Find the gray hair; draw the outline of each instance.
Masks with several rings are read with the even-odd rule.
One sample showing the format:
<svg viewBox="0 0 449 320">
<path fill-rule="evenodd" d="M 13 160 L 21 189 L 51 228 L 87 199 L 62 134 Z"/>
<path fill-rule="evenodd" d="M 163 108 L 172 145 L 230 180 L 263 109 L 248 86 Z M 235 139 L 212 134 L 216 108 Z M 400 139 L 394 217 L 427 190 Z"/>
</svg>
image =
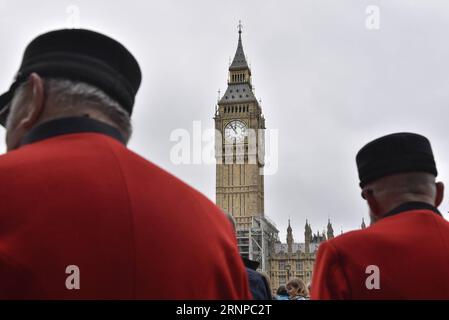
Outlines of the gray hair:
<svg viewBox="0 0 449 320">
<path fill-rule="evenodd" d="M 94 110 L 101 113 L 116 125 L 127 143 L 132 133 L 132 129 L 131 120 L 129 115 L 120 104 L 100 89 L 92 85 L 82 82 L 65 79 L 53 78 L 45 78 L 44 83 L 48 99 L 57 106 L 58 111 L 78 112 L 81 110 Z M 22 95 L 26 86 L 26 82 L 18 87 L 15 93 L 15 97 Z"/>
</svg>

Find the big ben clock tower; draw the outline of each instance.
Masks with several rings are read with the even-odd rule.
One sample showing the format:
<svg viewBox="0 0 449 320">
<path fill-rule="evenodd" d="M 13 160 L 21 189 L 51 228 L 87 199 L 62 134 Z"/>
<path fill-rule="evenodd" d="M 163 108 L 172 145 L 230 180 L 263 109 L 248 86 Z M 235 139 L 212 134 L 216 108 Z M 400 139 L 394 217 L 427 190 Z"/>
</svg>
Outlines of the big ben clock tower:
<svg viewBox="0 0 449 320">
<path fill-rule="evenodd" d="M 261 107 L 254 94 L 251 78 L 251 71 L 246 60 L 242 44 L 242 25 L 239 24 L 238 35 L 238 46 L 233 60 L 229 68 L 227 89 L 223 96 L 219 99 L 215 115 L 215 129 L 221 133 L 216 140 L 216 201 L 217 205 L 236 219 L 237 227 L 250 228 L 252 217 L 264 217 L 264 187 L 263 164 L 264 152 L 263 131 L 265 123 Z"/>
<path fill-rule="evenodd" d="M 278 238 L 278 231 L 274 224 L 265 216 L 264 207 L 264 177 L 263 173 L 264 153 L 264 136 L 265 122 L 260 105 L 255 96 L 251 80 L 251 71 L 246 60 L 242 43 L 242 26 L 239 22 L 238 33 L 238 46 L 233 60 L 229 68 L 227 89 L 223 96 L 219 98 L 215 114 L 215 128 L 217 133 L 215 142 L 216 170 L 216 202 L 219 207 L 233 216 L 236 222 L 236 232 L 240 254 L 244 257 L 258 262 L 261 270 L 270 271 L 270 255 Z"/>
</svg>

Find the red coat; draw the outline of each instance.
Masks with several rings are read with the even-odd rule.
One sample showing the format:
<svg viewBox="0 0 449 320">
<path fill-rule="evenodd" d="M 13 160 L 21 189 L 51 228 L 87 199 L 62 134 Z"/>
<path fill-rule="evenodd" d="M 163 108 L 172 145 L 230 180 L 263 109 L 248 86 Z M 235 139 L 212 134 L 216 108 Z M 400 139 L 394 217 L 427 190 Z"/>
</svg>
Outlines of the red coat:
<svg viewBox="0 0 449 320">
<path fill-rule="evenodd" d="M 321 244 L 316 261 L 312 284 L 312 299 L 449 299 L 449 224 L 438 212 L 434 207 L 421 203 L 408 203 L 397 208 L 387 217 L 365 229 L 347 233 Z M 378 284 L 380 289 L 371 289 L 375 283 L 373 276 L 376 271 L 366 268 L 371 265 L 377 266 L 380 275 Z"/>
<path fill-rule="evenodd" d="M 0 157 L 0 298 L 79 299 L 250 299 L 247 277 L 229 221 L 214 204 L 201 194 L 165 171 L 129 150 L 114 137 L 114 130 L 89 119 L 64 119 L 34 129 L 27 139 L 27 144 Z M 73 272 L 66 274 L 66 267 L 74 264 L 79 268 L 80 289 L 67 290 L 66 281 Z"/>
</svg>

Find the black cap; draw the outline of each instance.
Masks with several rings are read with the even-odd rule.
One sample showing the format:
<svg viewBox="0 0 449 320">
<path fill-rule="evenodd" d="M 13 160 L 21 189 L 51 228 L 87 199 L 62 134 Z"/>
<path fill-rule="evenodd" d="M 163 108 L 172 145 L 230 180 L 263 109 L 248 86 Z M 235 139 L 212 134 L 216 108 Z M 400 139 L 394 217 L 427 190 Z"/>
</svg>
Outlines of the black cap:
<svg viewBox="0 0 449 320">
<path fill-rule="evenodd" d="M 426 172 L 437 176 L 437 171 L 432 150 L 429 140 L 424 136 L 412 133 L 396 133 L 381 137 L 365 145 L 357 154 L 356 160 L 360 182 L 360 187 L 364 187 L 366 184 L 378 179 L 389 175 L 408 172 Z"/>
<path fill-rule="evenodd" d="M 251 260 L 247 258 L 243 257 L 241 257 L 245 266 L 246 267 L 253 270 L 257 270 L 257 267 L 258 269 L 260 263 L 257 261 Z"/>
<path fill-rule="evenodd" d="M 22 63 L 10 88 L 7 92 L 0 96 L 0 124 L 4 126 L 8 112 L 8 105 L 11 100 L 18 85 L 26 80 L 31 73 L 35 72 L 43 77 L 61 78 L 85 82 L 99 88 L 119 103 L 131 116 L 135 97 L 141 82 L 141 71 L 137 61 L 129 51 L 120 43 L 102 34 L 93 31 L 81 29 L 65 29 L 49 32 L 41 35 L 34 39 L 27 47 L 23 56 Z"/>
</svg>

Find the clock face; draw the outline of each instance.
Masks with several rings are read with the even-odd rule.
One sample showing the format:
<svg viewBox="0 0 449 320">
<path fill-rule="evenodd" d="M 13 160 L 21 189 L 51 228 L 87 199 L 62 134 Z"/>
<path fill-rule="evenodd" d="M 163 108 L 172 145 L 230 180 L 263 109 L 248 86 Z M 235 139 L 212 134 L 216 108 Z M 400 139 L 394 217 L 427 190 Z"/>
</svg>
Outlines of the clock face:
<svg viewBox="0 0 449 320">
<path fill-rule="evenodd" d="M 245 137 L 247 134 L 247 129 L 246 125 L 242 121 L 234 120 L 233 120 L 226 125 L 224 132 L 226 141 L 233 142 L 243 142 Z"/>
</svg>

